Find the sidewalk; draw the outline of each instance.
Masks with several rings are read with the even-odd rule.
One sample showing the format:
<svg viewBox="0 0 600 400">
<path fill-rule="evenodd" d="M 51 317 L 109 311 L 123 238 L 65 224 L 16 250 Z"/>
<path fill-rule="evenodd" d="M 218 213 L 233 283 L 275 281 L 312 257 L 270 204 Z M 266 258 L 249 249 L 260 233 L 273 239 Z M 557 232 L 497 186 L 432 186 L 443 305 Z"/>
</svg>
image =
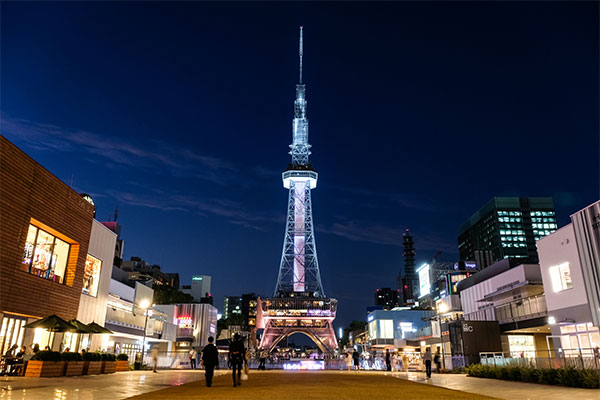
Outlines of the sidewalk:
<svg viewBox="0 0 600 400">
<path fill-rule="evenodd" d="M 459 390 L 464 392 L 475 393 L 506 400 L 564 400 L 568 399 L 587 400 L 596 400 L 600 399 L 600 389 L 584 389 L 528 383 L 470 377 L 463 374 L 433 374 L 431 379 L 427 380 L 424 373 L 393 373 L 394 377 L 445 388 Z M 390 372 L 385 374 L 393 375 Z"/>
<path fill-rule="evenodd" d="M 32 378 L 5 376 L 0 378 L 0 400 L 47 400 L 51 399 L 70 400 L 114 400 L 123 399 L 128 397 L 200 380 L 204 381 L 204 371 L 198 370 L 159 370 L 158 374 L 151 371 L 135 371 L 76 377 L 44 378 Z M 215 371 L 215 374 L 222 374 L 229 371 Z"/>
</svg>

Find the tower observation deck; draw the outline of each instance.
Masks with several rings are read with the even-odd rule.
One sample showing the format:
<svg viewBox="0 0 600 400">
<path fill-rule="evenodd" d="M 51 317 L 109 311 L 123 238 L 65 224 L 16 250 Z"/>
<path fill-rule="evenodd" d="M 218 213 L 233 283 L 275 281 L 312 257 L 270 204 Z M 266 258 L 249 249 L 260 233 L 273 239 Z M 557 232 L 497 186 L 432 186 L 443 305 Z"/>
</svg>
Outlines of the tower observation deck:
<svg viewBox="0 0 600 400">
<path fill-rule="evenodd" d="M 281 339 L 294 333 L 303 333 L 310 337 L 324 353 L 331 353 L 338 347 L 332 324 L 337 310 L 337 300 L 326 298 L 322 285 L 316 248 L 312 213 L 311 190 L 316 188 L 318 175 L 309 160 L 311 146 L 308 141 L 308 129 L 306 89 L 302 79 L 303 63 L 303 28 L 300 26 L 299 53 L 299 81 L 296 87 L 296 97 L 294 103 L 294 116 L 292 124 L 292 143 L 290 147 L 291 162 L 282 174 L 283 186 L 289 191 L 285 234 L 277 282 L 273 298 L 262 300 L 258 308 L 257 327 L 265 327 L 260 347 L 270 352 Z"/>
</svg>

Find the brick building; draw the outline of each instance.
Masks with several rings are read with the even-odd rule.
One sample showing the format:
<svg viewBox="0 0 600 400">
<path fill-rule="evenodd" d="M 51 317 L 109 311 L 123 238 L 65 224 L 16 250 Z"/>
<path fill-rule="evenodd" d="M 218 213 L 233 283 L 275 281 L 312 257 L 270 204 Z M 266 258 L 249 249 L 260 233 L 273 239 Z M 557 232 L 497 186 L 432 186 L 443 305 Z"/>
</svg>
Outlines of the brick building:
<svg viewBox="0 0 600 400">
<path fill-rule="evenodd" d="M 0 351 L 12 343 L 30 345 L 34 340 L 42 340 L 32 330 L 22 328 L 27 323 L 55 313 L 66 320 L 77 318 L 94 212 L 94 207 L 68 186 L 0 134 Z"/>
</svg>

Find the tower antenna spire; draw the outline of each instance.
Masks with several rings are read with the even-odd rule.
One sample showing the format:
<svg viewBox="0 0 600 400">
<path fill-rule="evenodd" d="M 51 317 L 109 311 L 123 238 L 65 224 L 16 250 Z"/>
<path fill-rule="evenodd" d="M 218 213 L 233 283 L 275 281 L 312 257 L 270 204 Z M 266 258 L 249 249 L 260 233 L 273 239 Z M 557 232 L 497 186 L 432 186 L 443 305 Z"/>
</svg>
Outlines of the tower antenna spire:
<svg viewBox="0 0 600 400">
<path fill-rule="evenodd" d="M 299 84 L 302 84 L 302 70 L 303 50 L 303 26 L 300 26 L 299 43 Z"/>
</svg>

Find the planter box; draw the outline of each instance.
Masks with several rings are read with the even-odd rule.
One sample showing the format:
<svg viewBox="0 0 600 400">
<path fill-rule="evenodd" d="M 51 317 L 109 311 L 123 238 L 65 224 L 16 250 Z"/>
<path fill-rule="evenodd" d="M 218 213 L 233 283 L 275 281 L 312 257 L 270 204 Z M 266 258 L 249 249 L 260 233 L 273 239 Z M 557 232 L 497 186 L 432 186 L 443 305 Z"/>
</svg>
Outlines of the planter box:
<svg viewBox="0 0 600 400">
<path fill-rule="evenodd" d="M 83 375 L 86 375 L 101 374 L 102 366 L 102 361 L 84 361 L 83 371 Z"/>
<path fill-rule="evenodd" d="M 101 373 L 106 374 L 111 373 L 115 373 L 116 369 L 116 361 L 102 361 L 102 366 Z"/>
<path fill-rule="evenodd" d="M 129 371 L 129 361 L 127 360 L 119 360 L 117 361 L 116 362 L 116 372 L 118 372 Z"/>
<path fill-rule="evenodd" d="M 28 360 L 25 376 L 32 377 L 58 377 L 64 375 L 65 367 L 65 361 L 44 361 L 30 360 L 29 362 Z"/>
<path fill-rule="evenodd" d="M 65 367 L 65 376 L 74 376 L 83 375 L 84 361 L 67 361 Z"/>
</svg>

